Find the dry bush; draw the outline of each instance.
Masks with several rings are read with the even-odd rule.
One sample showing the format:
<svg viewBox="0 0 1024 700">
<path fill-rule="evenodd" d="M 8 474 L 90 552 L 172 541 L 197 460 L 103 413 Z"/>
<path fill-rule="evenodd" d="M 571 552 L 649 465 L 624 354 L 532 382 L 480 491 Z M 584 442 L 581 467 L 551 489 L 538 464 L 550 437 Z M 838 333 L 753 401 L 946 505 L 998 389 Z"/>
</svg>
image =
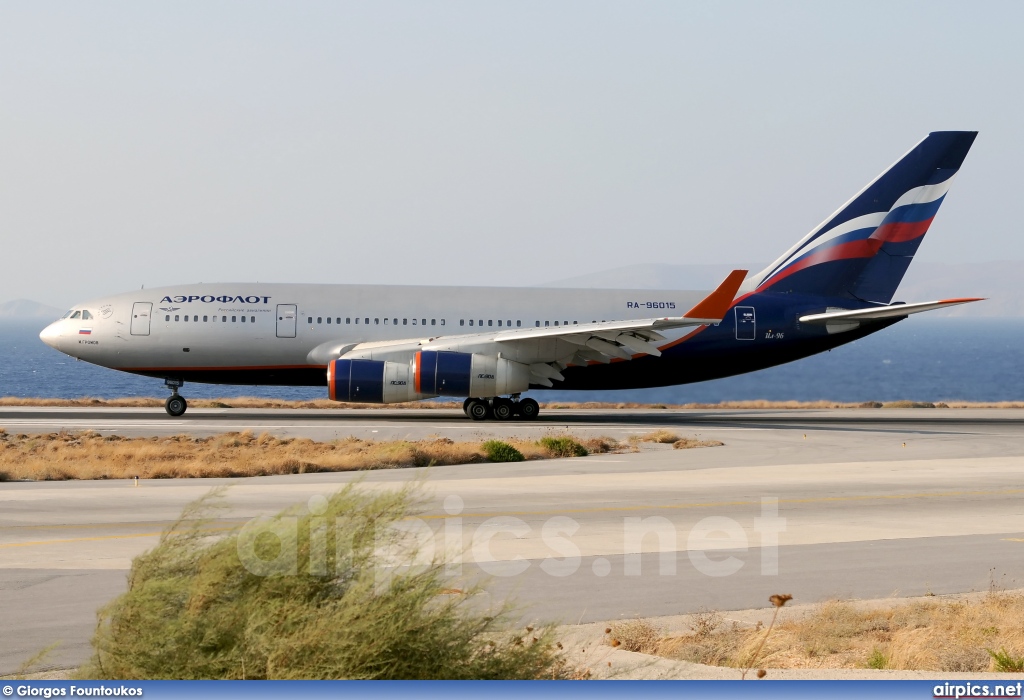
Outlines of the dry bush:
<svg viewBox="0 0 1024 700">
<path fill-rule="evenodd" d="M 594 454 L 601 454 L 618 451 L 622 447 L 616 439 L 604 436 L 600 436 L 586 439 L 582 443 L 589 453 Z"/>
<path fill-rule="evenodd" d="M 716 440 L 700 440 L 689 438 L 682 438 L 673 443 L 673 449 L 686 449 L 706 447 L 724 446 L 723 442 Z"/>
<path fill-rule="evenodd" d="M 919 402 L 904 400 L 887 402 L 882 405 L 882 408 L 900 408 L 904 409 L 909 408 L 936 408 L 935 404 L 930 402 Z"/>
<path fill-rule="evenodd" d="M 669 430 L 661 429 L 637 436 L 632 436 L 630 440 L 640 442 L 650 442 L 662 444 L 672 444 L 680 440 L 679 436 Z"/>
<path fill-rule="evenodd" d="M 663 634 L 663 629 L 655 625 L 651 621 L 641 618 L 612 623 L 607 641 L 611 646 L 618 647 L 628 651 L 652 654 L 656 651 Z"/>
</svg>

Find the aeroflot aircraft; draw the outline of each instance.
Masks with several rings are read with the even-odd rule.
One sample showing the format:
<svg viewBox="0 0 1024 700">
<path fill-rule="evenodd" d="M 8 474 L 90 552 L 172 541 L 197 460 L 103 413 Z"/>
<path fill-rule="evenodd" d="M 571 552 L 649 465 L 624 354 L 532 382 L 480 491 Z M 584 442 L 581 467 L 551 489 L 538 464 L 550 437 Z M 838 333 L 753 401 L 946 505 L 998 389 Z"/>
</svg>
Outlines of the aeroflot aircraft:
<svg viewBox="0 0 1024 700">
<path fill-rule="evenodd" d="M 78 305 L 40 333 L 41 340 L 68 355 L 113 369 L 164 379 L 172 393 L 165 406 L 171 416 L 181 416 L 188 406 L 177 390 L 186 382 L 234 384 L 326 386 L 331 399 L 344 402 L 395 403 L 440 396 L 465 398 L 464 411 L 475 420 L 536 419 L 538 402 L 520 396 L 533 387 L 592 390 L 656 387 L 701 381 L 748 372 L 806 357 L 871 334 L 915 313 L 978 300 L 965 298 L 915 303 L 892 302 L 893 296 L 976 136 L 976 132 L 934 132 L 929 135 L 763 271 L 748 276 L 746 271 L 735 270 L 712 292 L 282 284 L 198 284 L 129 292 Z"/>
</svg>

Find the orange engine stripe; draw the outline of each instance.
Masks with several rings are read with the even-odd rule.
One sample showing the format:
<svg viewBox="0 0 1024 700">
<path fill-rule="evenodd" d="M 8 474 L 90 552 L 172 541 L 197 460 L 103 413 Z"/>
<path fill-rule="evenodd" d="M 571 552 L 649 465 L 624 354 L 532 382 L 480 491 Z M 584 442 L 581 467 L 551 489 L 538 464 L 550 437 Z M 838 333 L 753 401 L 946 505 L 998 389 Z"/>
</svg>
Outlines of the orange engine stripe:
<svg viewBox="0 0 1024 700">
<path fill-rule="evenodd" d="M 414 389 L 417 394 L 421 393 L 421 352 L 418 351 L 415 355 L 414 362 Z"/>
<path fill-rule="evenodd" d="M 329 392 L 329 400 L 336 401 L 335 365 L 335 361 L 330 361 L 327 366 L 327 380 Z"/>
</svg>

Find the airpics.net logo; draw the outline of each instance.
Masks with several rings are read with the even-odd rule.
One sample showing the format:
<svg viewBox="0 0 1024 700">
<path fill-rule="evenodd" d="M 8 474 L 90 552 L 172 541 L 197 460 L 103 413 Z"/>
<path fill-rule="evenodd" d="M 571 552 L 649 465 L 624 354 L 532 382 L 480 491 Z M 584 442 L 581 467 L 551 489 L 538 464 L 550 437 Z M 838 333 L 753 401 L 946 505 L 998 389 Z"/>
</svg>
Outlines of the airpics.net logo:
<svg viewBox="0 0 1024 700">
<path fill-rule="evenodd" d="M 375 562 L 383 584 L 398 570 L 443 561 L 446 575 L 459 576 L 467 573 L 465 566 L 473 566 L 489 577 L 504 578 L 526 574 L 534 566 L 548 576 L 562 578 L 576 575 L 640 577 L 644 575 L 679 576 L 681 555 L 684 550 L 690 567 L 701 575 L 716 578 L 734 575 L 749 565 L 759 566 L 760 576 L 776 576 L 779 572 L 779 535 L 786 531 L 786 519 L 779 516 L 778 497 L 760 498 L 760 515 L 751 519 L 747 526 L 732 517 L 706 516 L 684 531 L 664 516 L 623 517 L 620 525 L 586 525 L 569 516 L 555 515 L 538 524 L 512 515 L 496 515 L 476 524 L 465 523 L 465 502 L 455 494 L 444 498 L 444 516 L 409 517 L 381 528 L 374 536 Z M 256 576 L 282 576 L 306 574 L 328 577 L 342 572 L 329 571 L 331 561 L 342 567 L 345 545 L 340 534 L 346 530 L 341 518 L 335 524 L 325 517 L 329 503 L 325 496 L 315 495 L 308 500 L 308 516 L 260 517 L 250 520 L 240 529 L 236 543 L 240 563 Z M 338 557 L 327 556 L 331 539 Z M 749 554 L 752 546 L 758 549 L 756 565 Z M 583 549 L 594 550 L 595 546 L 602 551 L 585 555 Z M 308 554 L 300 560 L 299 549 Z"/>
</svg>

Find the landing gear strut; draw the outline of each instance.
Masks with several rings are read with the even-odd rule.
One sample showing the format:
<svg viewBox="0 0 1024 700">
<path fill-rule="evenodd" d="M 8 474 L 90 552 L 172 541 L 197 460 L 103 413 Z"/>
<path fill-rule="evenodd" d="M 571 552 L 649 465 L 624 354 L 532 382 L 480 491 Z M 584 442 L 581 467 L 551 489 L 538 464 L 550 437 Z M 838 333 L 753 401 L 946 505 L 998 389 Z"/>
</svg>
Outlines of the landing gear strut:
<svg viewBox="0 0 1024 700">
<path fill-rule="evenodd" d="M 187 409 L 187 401 L 178 393 L 178 389 L 183 385 L 183 381 L 176 379 L 165 379 L 165 385 L 172 390 L 172 395 L 165 400 L 165 409 L 168 414 L 173 417 L 178 417 L 184 414 Z"/>
</svg>

